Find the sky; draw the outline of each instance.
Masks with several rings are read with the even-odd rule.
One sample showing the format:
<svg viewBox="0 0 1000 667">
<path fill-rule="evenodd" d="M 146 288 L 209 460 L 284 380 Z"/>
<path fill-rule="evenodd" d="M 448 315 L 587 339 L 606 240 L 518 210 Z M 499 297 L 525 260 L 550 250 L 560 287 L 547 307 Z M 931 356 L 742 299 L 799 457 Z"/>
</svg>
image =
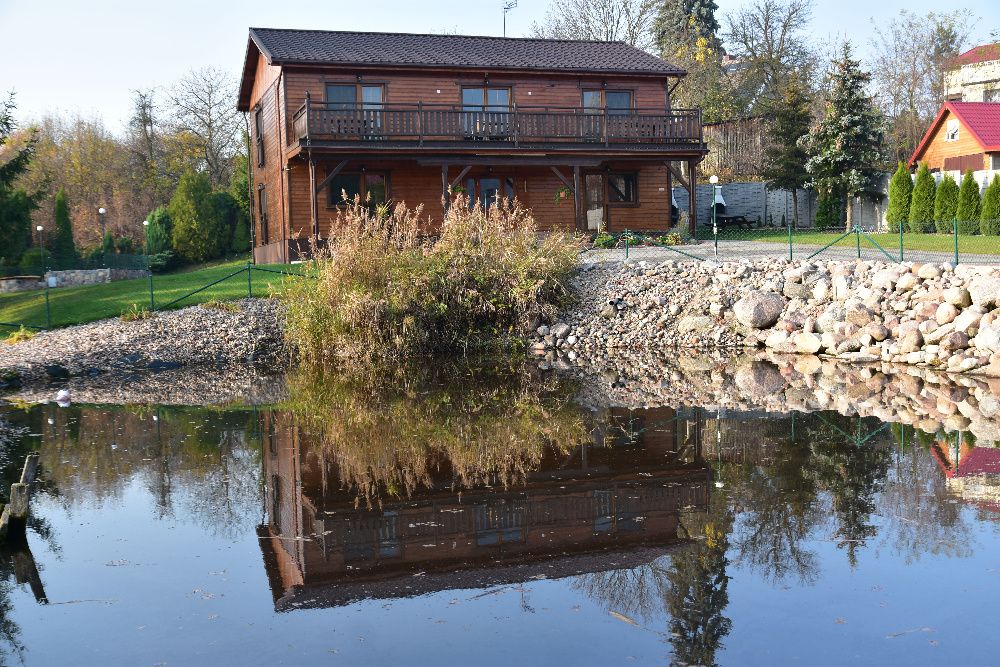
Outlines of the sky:
<svg viewBox="0 0 1000 667">
<path fill-rule="evenodd" d="M 130 112 L 131 90 L 168 86 L 191 69 L 208 65 L 224 68 L 238 75 L 242 66 L 249 26 L 403 32 L 459 32 L 467 34 L 502 35 L 502 0 L 327 0 L 320 2 L 305 0 L 176 0 L 152 3 L 139 0 L 0 0 L 0 94 L 13 89 L 17 93 L 18 119 L 22 124 L 49 112 L 77 113 L 101 116 L 110 130 L 120 132 Z M 939 0 L 815 0 L 811 33 L 819 46 L 829 45 L 846 36 L 853 40 L 862 56 L 869 52 L 875 25 L 887 22 L 903 8 L 919 13 L 943 9 Z M 543 19 L 549 0 L 519 0 L 518 7 L 507 15 L 507 36 L 528 36 L 533 22 Z M 968 0 L 947 4 L 948 10 L 968 6 L 980 19 L 973 43 L 987 42 L 990 30 L 1000 26 L 1000 3 L 995 0 Z M 741 0 L 718 0 L 720 16 L 742 5 Z"/>
</svg>

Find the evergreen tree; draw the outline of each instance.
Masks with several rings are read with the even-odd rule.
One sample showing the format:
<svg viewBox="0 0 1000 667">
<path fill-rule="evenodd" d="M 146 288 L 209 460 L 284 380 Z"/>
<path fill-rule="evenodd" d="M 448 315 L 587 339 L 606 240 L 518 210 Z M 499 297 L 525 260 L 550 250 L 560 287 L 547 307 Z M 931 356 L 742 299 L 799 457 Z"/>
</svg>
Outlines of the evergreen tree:
<svg viewBox="0 0 1000 667">
<path fill-rule="evenodd" d="M 106 255 L 115 253 L 115 244 L 113 235 L 110 231 L 106 231 L 102 237 L 101 252 Z"/>
<path fill-rule="evenodd" d="M 222 191 L 211 193 L 208 203 L 208 213 L 212 220 L 212 225 L 219 229 L 220 237 L 215 249 L 215 256 L 222 256 L 232 251 L 232 244 L 235 234 L 240 222 L 243 218 L 242 212 L 237 201 L 229 192 Z"/>
<path fill-rule="evenodd" d="M 666 0 L 661 5 L 653 24 L 654 35 L 661 50 L 670 50 L 670 42 L 680 39 L 691 41 L 700 37 L 710 41 L 713 48 L 718 49 L 721 45 L 717 36 L 720 26 L 715 14 L 718 9 L 717 3 L 712 0 Z"/>
<path fill-rule="evenodd" d="M 921 163 L 918 169 L 911 198 L 911 205 L 908 218 L 910 231 L 917 233 L 928 233 L 934 231 L 935 182 L 933 177 L 930 173 L 926 163 Z"/>
<path fill-rule="evenodd" d="M 824 120 L 801 140 L 810 156 L 805 166 L 811 177 L 810 184 L 820 190 L 842 192 L 847 199 L 847 227 L 853 226 L 853 197 L 877 190 L 881 172 L 880 166 L 884 161 L 884 142 L 885 122 L 872 100 L 866 93 L 866 88 L 871 79 L 870 73 L 862 70 L 859 61 L 853 59 L 850 43 L 845 43 L 840 59 L 833 61 L 832 86 Z"/>
<path fill-rule="evenodd" d="M 827 228 L 839 226 L 843 219 L 843 196 L 839 193 L 835 192 L 825 192 L 821 191 L 818 196 L 815 220 L 815 225 L 820 228 Z"/>
<path fill-rule="evenodd" d="M 790 190 L 792 194 L 793 212 L 793 224 L 798 224 L 798 190 L 804 187 L 807 181 L 805 166 L 808 156 L 799 142 L 800 138 L 808 134 L 811 121 L 810 105 L 811 101 L 808 88 L 800 77 L 792 77 L 786 84 L 782 92 L 782 102 L 771 107 L 770 114 L 772 121 L 768 127 L 769 142 L 765 152 L 765 162 L 768 166 L 764 171 L 764 177 L 772 188 Z"/>
<path fill-rule="evenodd" d="M 246 153 L 241 151 L 234 158 L 232 170 L 232 176 L 228 190 L 229 193 L 238 204 L 243 216 L 249 220 L 251 216 L 250 207 L 250 187 L 249 176 L 247 168 L 249 160 Z"/>
<path fill-rule="evenodd" d="M 975 180 L 973 172 L 970 170 L 965 172 L 960 186 L 958 207 L 956 213 L 959 234 L 979 234 L 979 223 L 981 215 L 981 201 L 979 184 Z"/>
<path fill-rule="evenodd" d="M 953 221 L 956 217 L 959 197 L 959 186 L 951 175 L 946 173 L 938 185 L 935 196 L 935 205 L 934 216 L 937 233 L 946 234 L 952 233 Z"/>
<path fill-rule="evenodd" d="M 172 250 L 170 217 L 166 207 L 161 206 L 150 213 L 147 219 L 149 223 L 147 230 L 146 247 L 146 253 L 152 255 L 167 252 Z"/>
<path fill-rule="evenodd" d="M 994 174 L 993 178 L 983 195 L 980 228 L 980 232 L 985 235 L 1000 235 L 1000 174 Z"/>
<path fill-rule="evenodd" d="M 182 175 L 168 206 L 168 211 L 172 226 L 172 243 L 175 250 L 183 257 L 193 262 L 200 262 L 218 256 L 219 239 L 223 230 L 217 228 L 217 220 L 209 203 L 211 188 L 208 178 L 204 173 L 188 170 Z"/>
<path fill-rule="evenodd" d="M 61 187 L 56 195 L 54 205 L 54 237 L 52 241 L 52 252 L 54 261 L 61 266 L 69 267 L 77 258 L 77 251 L 74 240 L 70 217 L 69 207 L 65 190 Z"/>
<path fill-rule="evenodd" d="M 901 226 L 907 231 L 907 222 L 909 215 L 913 185 L 910 173 L 903 162 L 899 162 L 897 169 L 890 180 L 888 209 L 886 214 L 886 218 L 890 231 L 898 232 Z"/>
<path fill-rule="evenodd" d="M 31 240 L 31 212 L 36 209 L 43 193 L 39 192 L 30 193 L 14 185 L 18 178 L 27 171 L 34 155 L 38 140 L 36 132 L 31 132 L 26 141 L 5 149 L 17 127 L 12 114 L 15 107 L 13 92 L 0 105 L 0 153 L 4 154 L 0 164 L 0 264 L 16 265 Z"/>
</svg>

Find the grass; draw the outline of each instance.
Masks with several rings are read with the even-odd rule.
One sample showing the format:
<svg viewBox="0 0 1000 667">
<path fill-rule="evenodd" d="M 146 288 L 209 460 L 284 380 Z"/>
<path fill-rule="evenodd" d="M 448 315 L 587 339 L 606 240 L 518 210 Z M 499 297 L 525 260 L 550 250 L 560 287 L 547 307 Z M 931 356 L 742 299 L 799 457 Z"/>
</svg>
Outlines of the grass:
<svg viewBox="0 0 1000 667">
<path fill-rule="evenodd" d="M 954 237 L 949 234 L 919 234 L 905 233 L 903 237 L 904 256 L 906 250 L 932 251 L 950 253 L 954 252 Z M 788 233 L 786 229 L 763 229 L 741 230 L 729 229 L 720 231 L 719 236 L 720 241 L 744 240 L 749 241 L 779 243 L 788 245 Z M 959 254 L 1000 255 L 1000 236 L 959 235 Z M 841 231 L 808 231 L 796 230 L 793 235 L 793 244 L 823 246 L 835 240 L 845 232 Z M 891 254 L 898 254 L 899 244 L 899 235 L 894 233 L 876 233 L 868 235 Z M 834 243 L 838 246 L 855 246 L 856 237 L 852 234 Z M 712 236 L 710 230 L 699 229 L 698 238 L 704 240 L 711 240 Z M 862 246 L 867 248 L 871 244 L 862 236 Z"/>
<path fill-rule="evenodd" d="M 149 306 L 150 298 L 148 277 L 89 286 L 49 289 L 52 328 L 84 323 L 107 318 L 117 318 L 128 312 L 136 312 Z M 153 278 L 155 302 L 158 308 L 199 288 L 246 267 L 245 261 L 230 261 L 163 275 L 157 275 Z M 46 324 L 45 290 L 0 295 L 0 322 L 42 327 Z M 206 302 L 219 302 L 247 297 L 247 277 L 244 271 L 171 307 L 180 308 Z M 254 271 L 252 277 L 253 295 L 267 295 L 272 284 L 279 284 L 283 279 L 282 275 Z M 289 270 L 288 266 L 271 268 Z"/>
</svg>

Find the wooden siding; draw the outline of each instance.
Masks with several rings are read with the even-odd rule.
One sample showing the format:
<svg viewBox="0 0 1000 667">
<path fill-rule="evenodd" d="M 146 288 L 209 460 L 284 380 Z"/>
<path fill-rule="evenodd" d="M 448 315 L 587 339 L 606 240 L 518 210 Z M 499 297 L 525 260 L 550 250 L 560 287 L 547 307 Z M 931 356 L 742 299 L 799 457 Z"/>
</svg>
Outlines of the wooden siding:
<svg viewBox="0 0 1000 667">
<path fill-rule="evenodd" d="M 923 153 L 918 156 L 918 162 L 926 162 L 929 168 L 933 170 L 945 170 L 945 159 L 978 155 L 978 164 L 974 164 L 975 160 L 967 160 L 963 163 L 965 167 L 977 170 L 988 168 L 987 157 L 983 152 L 983 148 L 963 121 L 959 117 L 959 136 L 957 141 L 945 141 L 948 121 L 957 117 L 950 111 L 946 111 Z"/>
</svg>

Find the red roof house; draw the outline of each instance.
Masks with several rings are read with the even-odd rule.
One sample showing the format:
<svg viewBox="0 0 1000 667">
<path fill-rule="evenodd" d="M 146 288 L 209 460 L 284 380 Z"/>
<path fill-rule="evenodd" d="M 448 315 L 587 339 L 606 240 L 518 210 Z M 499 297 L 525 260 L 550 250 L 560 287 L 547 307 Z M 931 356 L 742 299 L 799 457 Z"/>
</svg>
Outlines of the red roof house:
<svg viewBox="0 0 1000 667">
<path fill-rule="evenodd" d="M 914 169 L 919 162 L 926 162 L 932 171 L 954 171 L 1000 169 L 1000 102 L 968 102 L 948 101 L 943 104 L 909 161 L 909 166 Z"/>
</svg>

